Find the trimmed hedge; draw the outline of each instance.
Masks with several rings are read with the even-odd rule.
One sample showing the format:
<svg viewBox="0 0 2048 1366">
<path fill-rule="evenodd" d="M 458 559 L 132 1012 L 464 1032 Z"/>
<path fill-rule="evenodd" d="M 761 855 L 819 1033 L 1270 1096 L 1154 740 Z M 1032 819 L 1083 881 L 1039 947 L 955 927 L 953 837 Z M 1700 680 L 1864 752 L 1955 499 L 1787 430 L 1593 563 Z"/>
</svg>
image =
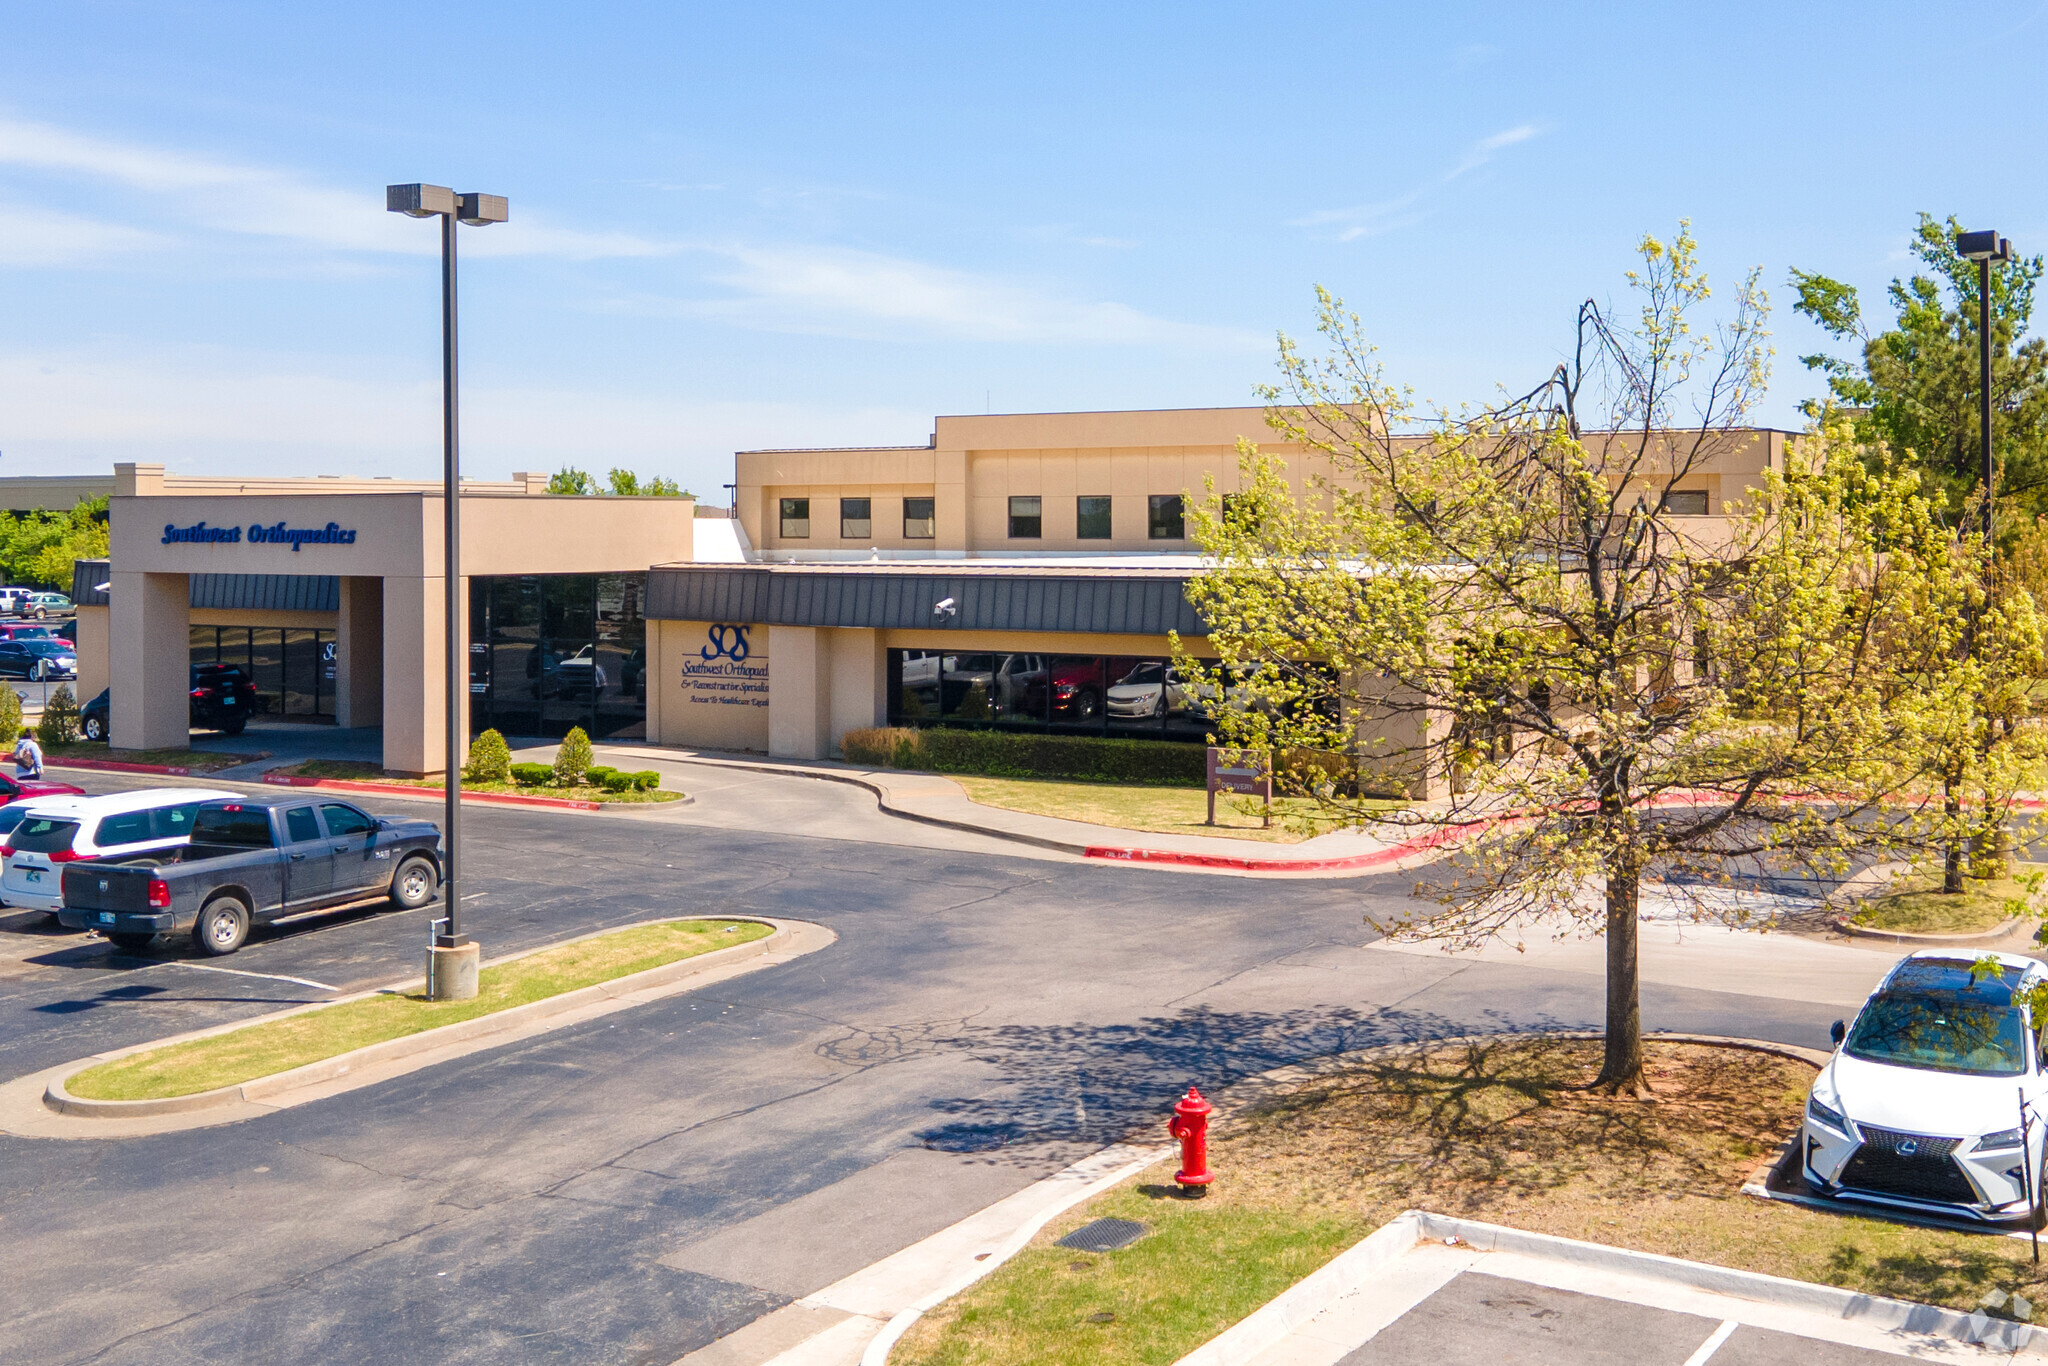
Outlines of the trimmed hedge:
<svg viewBox="0 0 2048 1366">
<path fill-rule="evenodd" d="M 509 769 L 512 780 L 520 786 L 529 787 L 538 787 L 552 784 L 554 779 L 554 770 L 553 765 L 533 762 L 522 762 L 509 765 Z"/>
<path fill-rule="evenodd" d="M 897 727 L 849 731 L 842 739 L 842 751 L 847 761 L 871 766 L 1008 777 L 1056 778 L 1156 785 L 1203 786 L 1206 778 L 1205 750 L 1202 745 L 1134 739 L 942 728 L 920 729 Z"/>
</svg>

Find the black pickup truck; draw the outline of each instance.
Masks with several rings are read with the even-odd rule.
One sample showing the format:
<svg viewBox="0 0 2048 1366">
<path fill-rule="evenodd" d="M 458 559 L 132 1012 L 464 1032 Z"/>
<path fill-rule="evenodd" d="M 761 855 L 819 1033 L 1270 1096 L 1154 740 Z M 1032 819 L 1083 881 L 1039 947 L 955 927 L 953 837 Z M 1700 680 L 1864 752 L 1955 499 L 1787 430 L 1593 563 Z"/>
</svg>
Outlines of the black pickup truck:
<svg viewBox="0 0 2048 1366">
<path fill-rule="evenodd" d="M 64 867 L 62 924 L 99 931 L 118 947 L 139 948 L 159 934 L 190 931 L 198 948 L 210 955 L 231 954 L 243 944 L 253 924 L 384 894 L 399 907 L 413 910 L 434 900 L 440 875 L 440 833 L 433 822 L 374 817 L 333 798 L 298 795 L 218 799 L 198 806 L 188 845 L 128 857 L 75 862 Z"/>
</svg>

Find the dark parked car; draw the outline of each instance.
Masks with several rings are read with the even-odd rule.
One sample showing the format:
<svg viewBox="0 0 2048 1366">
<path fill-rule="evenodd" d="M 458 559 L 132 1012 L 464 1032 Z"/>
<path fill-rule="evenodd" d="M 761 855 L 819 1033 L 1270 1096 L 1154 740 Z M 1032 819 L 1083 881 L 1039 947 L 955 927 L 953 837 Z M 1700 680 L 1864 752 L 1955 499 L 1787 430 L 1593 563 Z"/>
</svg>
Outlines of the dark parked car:
<svg viewBox="0 0 2048 1366">
<path fill-rule="evenodd" d="M 211 664 L 191 665 L 190 724 L 232 735 L 241 733 L 249 717 L 261 711 L 261 699 L 238 666 Z M 110 740 L 110 690 L 104 689 L 80 708 L 80 733 L 89 741 L 106 742 Z"/>
<path fill-rule="evenodd" d="M 81 861 L 64 865 L 62 923 L 71 928 L 98 930 L 119 947 L 139 949 L 159 934 L 190 932 L 199 950 L 210 955 L 230 954 L 242 946 L 255 923 L 383 895 L 401 910 L 427 906 L 437 895 L 441 856 L 439 828 L 429 821 L 374 817 L 349 804 L 329 799 L 264 795 L 206 802 L 194 813 L 189 844 L 123 858 Z"/>
<path fill-rule="evenodd" d="M 0 640 L 0 677 L 14 677 L 39 680 L 76 678 L 77 670 L 76 650 L 69 642 L 50 639 Z"/>
</svg>

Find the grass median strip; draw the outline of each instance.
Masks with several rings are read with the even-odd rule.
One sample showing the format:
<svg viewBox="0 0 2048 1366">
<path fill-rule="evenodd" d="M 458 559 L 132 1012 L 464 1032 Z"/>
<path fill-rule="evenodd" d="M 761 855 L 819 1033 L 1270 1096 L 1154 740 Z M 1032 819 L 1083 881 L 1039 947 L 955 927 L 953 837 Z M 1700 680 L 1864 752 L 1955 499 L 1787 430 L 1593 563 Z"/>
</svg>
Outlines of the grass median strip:
<svg viewBox="0 0 2048 1366">
<path fill-rule="evenodd" d="M 1206 825 L 1207 799 L 1206 789 L 1056 780 L 1002 778 L 946 773 L 977 804 L 1143 832 L 1204 835 L 1292 844 L 1341 827 L 1341 822 L 1318 816 L 1318 807 L 1309 799 L 1280 797 L 1273 802 L 1273 825 L 1264 827 L 1255 801 L 1219 793 L 1216 804 L 1217 825 Z M 1396 810 L 1407 803 L 1390 800 L 1364 803 Z"/>
<path fill-rule="evenodd" d="M 160 1099 L 195 1094 L 275 1074 L 373 1044 L 516 1007 L 709 952 L 765 938 L 773 927 L 755 922 L 693 919 L 635 926 L 537 952 L 481 971 L 478 996 L 472 1001 L 430 1002 L 419 996 L 384 993 L 221 1034 L 144 1051 L 89 1068 L 66 1081 L 66 1090 L 81 1099 L 110 1100 Z"/>
<path fill-rule="evenodd" d="M 1173 1159 L 1062 1215 L 1011 1261 L 919 1322 L 892 1355 L 892 1366 L 1117 1366 L 1173 1362 L 1412 1206 L 1547 1233 L 1971 1311 L 1994 1288 L 2039 1302 L 2048 1286 L 2021 1239 L 1928 1229 L 1760 1200 L 1739 1193 L 1743 1183 L 1797 1127 L 1812 1068 L 1785 1058 L 1718 1047 L 1649 1043 L 1653 1100 L 1615 1100 L 1584 1089 L 1599 1068 L 1599 1042 L 1505 1040 L 1378 1055 L 1280 1096 L 1212 1130 L 1211 1167 L 1219 1176 L 1206 1199 L 1182 1199 L 1170 1181 Z M 1052 1241 L 1101 1216 L 1138 1220 L 1151 1232 L 1120 1251 L 1080 1255 Z"/>
<path fill-rule="evenodd" d="M 465 778 L 461 789 L 468 794 L 498 794 L 588 801 L 607 805 L 668 803 L 681 800 L 685 794 L 667 789 L 615 791 L 591 784 L 530 786 L 508 781 L 481 782 Z M 416 779 L 387 773 L 380 765 L 357 761 L 314 759 L 269 770 L 280 776 L 383 783 L 420 788 L 437 794 L 446 790 L 440 779 Z"/>
</svg>

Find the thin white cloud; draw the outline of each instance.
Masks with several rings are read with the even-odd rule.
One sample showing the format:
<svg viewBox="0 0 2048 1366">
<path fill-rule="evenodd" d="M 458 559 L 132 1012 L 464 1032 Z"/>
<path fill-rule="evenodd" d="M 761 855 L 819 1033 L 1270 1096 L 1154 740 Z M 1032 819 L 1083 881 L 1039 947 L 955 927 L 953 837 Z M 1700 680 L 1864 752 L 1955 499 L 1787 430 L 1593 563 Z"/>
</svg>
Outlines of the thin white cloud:
<svg viewBox="0 0 2048 1366">
<path fill-rule="evenodd" d="M 132 252 L 163 244 L 161 238 L 144 231 L 70 214 L 21 205 L 0 204 L 0 266 L 23 267 L 59 266 L 120 253 Z"/>
<path fill-rule="evenodd" d="M 437 251 L 435 234 L 385 210 L 381 185 L 342 190 L 281 169 L 236 163 L 158 147 L 91 137 L 49 124 L 0 119 L 0 165 L 117 186 L 152 197 L 152 209 L 162 209 L 187 225 L 215 232 L 271 237 L 333 250 L 416 255 Z M 544 214 L 534 217 L 515 203 L 512 222 L 464 238 L 463 248 L 494 256 L 543 255 L 581 260 L 669 255 L 685 248 L 624 233 L 590 233 L 555 225 Z"/>
<path fill-rule="evenodd" d="M 726 264 L 712 273 L 712 281 L 733 291 L 733 297 L 713 300 L 627 300 L 617 306 L 630 311 L 673 312 L 713 317 L 759 330 L 808 332 L 866 338 L 906 334 L 975 341 L 1117 345 L 1187 345 L 1264 347 L 1266 338 L 1245 331 L 1165 320 L 1120 303 L 1064 298 L 984 275 L 876 253 L 829 247 L 741 247 L 718 249 Z"/>
<path fill-rule="evenodd" d="M 162 461 L 178 472 L 261 474 L 285 467 L 309 473 L 438 478 L 440 401 L 438 380 L 346 371 L 331 358 L 258 355 L 224 348 L 190 347 L 155 353 L 115 349 L 0 353 L 0 475 L 104 473 L 115 460 Z M 554 470 L 567 463 L 601 471 L 614 465 L 670 475 L 715 499 L 737 449 L 782 445 L 914 442 L 929 430 L 929 414 L 874 405 L 846 406 L 542 387 L 467 385 L 464 392 L 464 469 L 477 477 L 502 477 L 517 469 Z"/>
<path fill-rule="evenodd" d="M 1376 235 L 1411 225 L 1427 216 L 1425 201 L 1432 195 L 1491 161 L 1498 152 L 1540 136 L 1546 130 L 1535 124 L 1521 124 L 1477 141 L 1449 169 L 1400 195 L 1370 203 L 1316 211 L 1290 221 L 1290 226 L 1312 228 L 1336 228 L 1337 241 L 1351 241 L 1363 236 Z"/>
</svg>

